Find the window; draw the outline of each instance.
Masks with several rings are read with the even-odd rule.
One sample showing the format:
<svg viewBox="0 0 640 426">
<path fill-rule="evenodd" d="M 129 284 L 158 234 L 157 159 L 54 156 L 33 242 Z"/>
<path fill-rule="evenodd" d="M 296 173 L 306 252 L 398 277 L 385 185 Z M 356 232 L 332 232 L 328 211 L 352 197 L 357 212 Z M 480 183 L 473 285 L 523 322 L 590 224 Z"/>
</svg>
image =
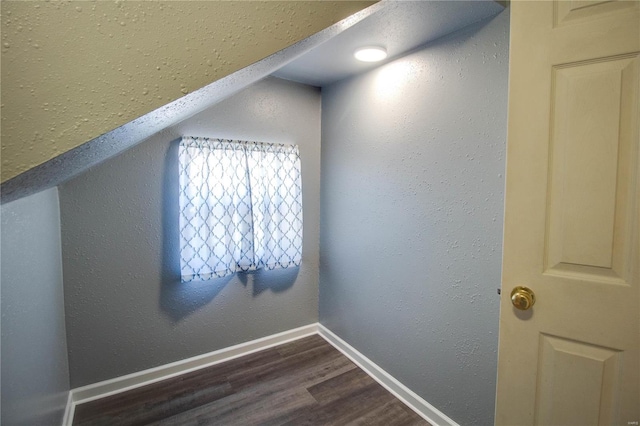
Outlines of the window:
<svg viewBox="0 0 640 426">
<path fill-rule="evenodd" d="M 298 146 L 289 145 L 189 137 L 182 137 L 179 148 L 180 221 L 181 273 L 183 282 L 223 277 L 238 271 L 284 268 L 300 265 L 302 254 L 302 206 L 300 160 Z"/>
</svg>

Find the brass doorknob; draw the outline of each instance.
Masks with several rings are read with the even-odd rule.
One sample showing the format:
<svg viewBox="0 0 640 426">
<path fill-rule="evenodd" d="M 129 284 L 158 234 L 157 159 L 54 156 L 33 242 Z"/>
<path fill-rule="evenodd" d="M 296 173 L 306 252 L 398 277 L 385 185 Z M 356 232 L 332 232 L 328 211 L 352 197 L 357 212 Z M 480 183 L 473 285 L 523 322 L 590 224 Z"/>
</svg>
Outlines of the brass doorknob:
<svg viewBox="0 0 640 426">
<path fill-rule="evenodd" d="M 527 310 L 531 308 L 535 303 L 535 295 L 533 291 L 529 288 L 524 286 L 517 286 L 512 290 L 511 295 L 511 299 L 512 303 L 517 309 L 522 310 Z"/>
</svg>

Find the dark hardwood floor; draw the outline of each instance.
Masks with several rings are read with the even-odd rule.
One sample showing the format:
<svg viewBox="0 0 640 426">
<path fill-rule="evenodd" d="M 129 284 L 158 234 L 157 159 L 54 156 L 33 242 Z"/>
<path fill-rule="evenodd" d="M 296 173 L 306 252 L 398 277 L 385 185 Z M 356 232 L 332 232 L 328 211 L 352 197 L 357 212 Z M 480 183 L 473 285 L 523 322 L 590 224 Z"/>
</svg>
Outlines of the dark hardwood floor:
<svg viewBox="0 0 640 426">
<path fill-rule="evenodd" d="M 316 335 L 173 378 L 98 400 L 76 405 L 73 425 L 314 425 L 429 425 L 425 421 L 376 382 L 321 337 Z"/>
</svg>

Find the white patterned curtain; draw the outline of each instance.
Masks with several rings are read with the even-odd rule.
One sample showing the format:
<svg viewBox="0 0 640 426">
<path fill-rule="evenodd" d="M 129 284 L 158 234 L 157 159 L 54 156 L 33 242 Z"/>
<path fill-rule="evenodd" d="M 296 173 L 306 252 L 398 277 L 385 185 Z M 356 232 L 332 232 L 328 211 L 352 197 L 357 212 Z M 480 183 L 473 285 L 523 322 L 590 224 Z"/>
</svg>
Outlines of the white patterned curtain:
<svg viewBox="0 0 640 426">
<path fill-rule="evenodd" d="M 180 196 L 181 273 L 183 282 L 221 277 L 240 271 L 283 268 L 300 265 L 302 250 L 302 206 L 300 160 L 298 146 L 190 137 L 183 137 L 179 146 Z"/>
</svg>

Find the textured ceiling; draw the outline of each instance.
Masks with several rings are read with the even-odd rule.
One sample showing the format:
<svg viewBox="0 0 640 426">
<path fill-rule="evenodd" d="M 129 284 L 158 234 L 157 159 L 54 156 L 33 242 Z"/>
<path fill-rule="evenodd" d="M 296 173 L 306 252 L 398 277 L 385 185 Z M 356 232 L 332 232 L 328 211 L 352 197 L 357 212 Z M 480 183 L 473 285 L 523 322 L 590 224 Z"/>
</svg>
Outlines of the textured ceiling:
<svg viewBox="0 0 640 426">
<path fill-rule="evenodd" d="M 166 103 L 160 107 L 59 155 L 3 182 L 0 188 L 0 199 L 3 204 L 60 184 L 71 178 L 141 142 L 152 135 L 189 117 L 215 104 L 272 73 L 283 65 L 300 56 L 317 45 L 321 44 L 368 16 L 379 11 L 383 6 L 377 3 L 333 25 L 263 59 L 215 81 L 176 100 Z M 11 164 L 21 158 L 5 144 L 6 104 L 6 95 L 5 62 L 2 66 L 2 95 L 3 167 L 7 160 Z M 70 100 L 70 105 L 78 101 L 78 94 L 70 88 L 66 95 Z M 41 147 L 28 140 L 22 142 L 26 144 L 32 143 L 23 149 L 36 152 Z M 35 118 L 27 115 L 32 131 L 36 131 L 36 125 L 43 126 Z M 100 46 L 96 45 L 95 55 L 100 55 Z M 45 141 L 43 147 L 48 148 L 49 141 Z M 175 35 L 170 32 L 164 32 L 170 37 Z M 97 102 L 100 98 L 99 94 L 94 96 Z M 242 49 L 241 45 L 237 45 L 234 49 Z M 187 2 L 167 2 L 175 4 Z M 43 109 L 52 107 L 43 105 Z M 67 108 L 65 103 L 60 108 Z M 73 114 L 70 118 L 77 119 Z"/>
<path fill-rule="evenodd" d="M 367 1 L 138 1 L 19 1 L 1 0 L 0 5 L 2 104 L 2 158 L 1 181 L 5 181 L 90 140 L 125 124 L 270 55 L 331 25 L 371 4 Z"/>
<path fill-rule="evenodd" d="M 278 77 L 288 79 L 319 87 L 375 67 L 381 64 L 368 64 L 355 60 L 352 53 L 359 47 L 370 45 L 385 46 L 389 55 L 387 61 L 404 54 L 417 47 L 474 23 L 497 14 L 505 8 L 494 1 L 404 1 L 385 1 L 384 9 L 357 24 L 280 69 L 274 74 Z"/>
<path fill-rule="evenodd" d="M 2 131 L 3 179 L 12 176 L 29 164 L 30 169 L 3 182 L 0 189 L 0 200 L 5 203 L 59 184 L 131 147 L 157 132 L 207 108 L 269 74 L 318 86 L 331 82 L 376 66 L 357 63 L 351 56 L 354 49 L 365 44 L 380 44 L 386 46 L 390 54 L 388 61 L 430 41 L 496 14 L 502 10 L 502 6 L 493 1 L 388 1 L 384 0 L 332 26 L 270 56 L 192 92 L 190 87 L 186 87 L 188 94 L 122 125 L 72 149 L 74 143 L 92 133 L 82 132 L 83 126 L 92 126 L 91 119 L 102 108 L 111 95 L 127 98 L 127 87 L 144 92 L 148 82 L 158 82 L 152 78 L 133 85 L 130 81 L 125 87 L 115 87 L 105 92 L 110 96 L 102 97 L 102 91 L 93 92 L 93 83 L 99 84 L 100 74 L 87 69 L 77 75 L 85 80 L 69 82 L 61 103 L 41 103 L 33 98 L 34 87 L 19 84 L 19 68 L 6 67 L 5 57 L 13 60 L 6 50 L 17 47 L 10 40 L 4 43 L 2 74 Z M 51 126 L 28 111 L 18 117 L 25 131 L 35 132 L 38 138 L 18 137 L 8 118 L 14 111 L 7 87 L 14 91 L 29 90 L 33 94 L 22 97 L 17 95 L 30 109 L 36 108 L 39 114 L 53 112 L 60 118 Z M 48 79 L 46 71 L 40 82 L 46 95 L 60 75 L 54 73 Z M 69 140 L 59 135 L 47 140 L 37 139 L 66 128 L 67 124 L 74 127 L 68 132 Z M 104 52 L 100 43 L 95 43 L 92 58 L 102 58 Z M 9 19 L 18 26 L 20 21 L 6 12 L 3 6 L 2 20 Z M 95 103 L 80 102 L 85 91 Z M 226 40 L 235 50 L 242 50 L 242 46 L 231 40 Z M 81 90 L 73 90 L 75 84 L 83 85 L 82 81 L 91 82 Z M 119 119 L 110 123 L 116 124 L 126 117 L 115 114 Z M 35 156 L 29 160 L 21 154 L 31 154 Z M 187 65 L 183 65 L 184 72 L 190 75 Z M 132 79 L 138 76 L 138 72 L 128 75 Z M 162 84 L 177 80 L 164 79 Z M 34 167 L 33 161 L 44 161 Z M 41 2 L 28 2 L 34 7 Z M 148 63 L 143 58 L 138 66 Z M 82 14 L 83 10 L 74 10 L 75 14 Z M 162 2 L 174 4 L 190 2 Z M 9 144 L 5 132 L 10 133 Z M 13 74 L 6 79 L 8 70 Z M 61 152 L 58 156 L 47 157 Z"/>
</svg>

